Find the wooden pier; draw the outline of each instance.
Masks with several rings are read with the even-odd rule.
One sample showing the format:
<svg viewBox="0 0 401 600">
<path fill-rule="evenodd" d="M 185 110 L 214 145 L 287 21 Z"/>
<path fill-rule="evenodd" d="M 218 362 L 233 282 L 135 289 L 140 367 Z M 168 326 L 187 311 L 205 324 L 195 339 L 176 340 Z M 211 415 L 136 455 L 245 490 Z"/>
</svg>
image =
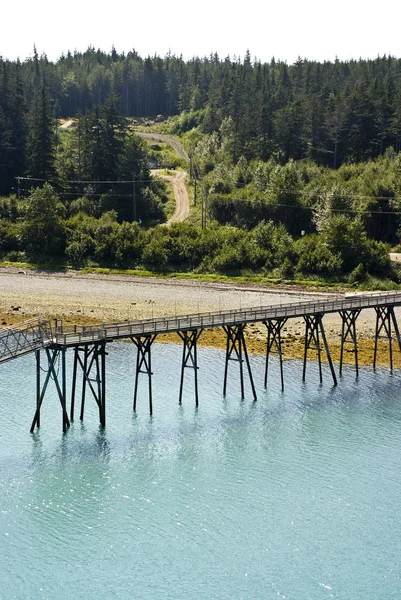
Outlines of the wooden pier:
<svg viewBox="0 0 401 600">
<path fill-rule="evenodd" d="M 385 338 L 389 343 L 390 369 L 393 370 L 393 337 L 401 351 L 401 340 L 394 308 L 401 305 L 401 293 L 370 293 L 345 296 L 336 295 L 333 299 L 316 301 L 287 303 L 279 305 L 146 319 L 128 322 L 93 325 L 89 326 L 65 325 L 60 321 L 51 322 L 40 318 L 0 332 L 0 363 L 13 359 L 30 352 L 36 352 L 36 409 L 30 431 L 40 426 L 40 413 L 50 379 L 54 380 L 62 411 L 62 424 L 64 433 L 74 418 L 78 373 L 82 379 L 80 419 L 84 418 L 85 402 L 88 394 L 93 397 L 98 407 L 100 425 L 106 426 L 106 371 L 107 343 L 128 338 L 136 345 L 137 355 L 132 409 L 136 412 L 139 376 L 144 373 L 148 380 L 149 413 L 153 411 L 151 351 L 153 343 L 159 334 L 176 333 L 183 343 L 179 400 L 182 401 L 185 368 L 194 369 L 195 402 L 198 407 L 197 342 L 204 329 L 221 327 L 227 336 L 223 390 L 226 394 L 229 362 L 234 360 L 239 362 L 241 395 L 244 399 L 244 362 L 251 386 L 253 399 L 257 399 L 244 333 L 246 326 L 250 323 L 264 323 L 267 330 L 266 357 L 264 383 L 266 388 L 270 353 L 275 352 L 279 358 L 282 390 L 284 386 L 282 331 L 287 320 L 302 317 L 305 323 L 305 342 L 302 377 L 305 381 L 308 353 L 311 349 L 317 352 L 320 382 L 322 382 L 322 351 L 326 354 L 333 382 L 337 386 L 337 379 L 324 329 L 324 315 L 328 313 L 338 313 L 342 320 L 339 374 L 342 372 L 344 344 L 351 343 L 354 351 L 356 373 L 358 377 L 357 319 L 364 309 L 374 309 L 376 314 L 375 345 L 373 363 L 373 369 L 376 365 L 378 339 Z M 69 414 L 67 408 L 67 386 L 66 353 L 69 349 L 74 352 Z M 41 381 L 41 361 L 43 357 L 46 368 L 45 382 Z M 56 369 L 55 365 L 60 363 L 61 369 Z"/>
</svg>

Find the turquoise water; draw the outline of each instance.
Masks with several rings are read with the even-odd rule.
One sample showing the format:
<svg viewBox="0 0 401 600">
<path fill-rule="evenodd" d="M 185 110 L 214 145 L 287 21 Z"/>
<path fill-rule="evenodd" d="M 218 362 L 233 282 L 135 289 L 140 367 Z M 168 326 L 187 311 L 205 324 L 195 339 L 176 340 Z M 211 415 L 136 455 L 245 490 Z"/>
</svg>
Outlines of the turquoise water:
<svg viewBox="0 0 401 600">
<path fill-rule="evenodd" d="M 107 428 L 101 431 L 93 402 L 88 402 L 84 425 L 77 420 L 65 436 L 61 431 L 61 412 L 53 388 L 44 401 L 40 433 L 28 434 L 34 411 L 35 375 L 34 357 L 28 356 L 0 366 L 0 599 L 211 599 L 268 599 L 310 600 L 332 598 L 344 600 L 388 600 L 401 598 L 401 376 L 363 368 L 358 382 L 349 367 L 335 390 L 325 369 L 323 386 L 319 386 L 316 365 L 308 363 L 308 383 L 301 384 L 301 363 L 294 361 L 285 362 L 286 391 L 280 392 L 278 365 L 272 362 L 268 391 L 263 388 L 263 357 L 251 356 L 259 401 L 253 403 L 248 385 L 245 402 L 240 399 L 237 365 L 231 363 L 227 398 L 222 397 L 224 352 L 199 348 L 200 409 L 195 409 L 191 371 L 187 371 L 182 408 L 177 405 L 181 347 L 155 344 L 152 358 L 154 375 L 154 417 L 148 414 L 146 377 L 141 382 L 137 416 L 132 413 L 134 349 L 130 344 L 111 344 L 107 361 Z"/>
</svg>

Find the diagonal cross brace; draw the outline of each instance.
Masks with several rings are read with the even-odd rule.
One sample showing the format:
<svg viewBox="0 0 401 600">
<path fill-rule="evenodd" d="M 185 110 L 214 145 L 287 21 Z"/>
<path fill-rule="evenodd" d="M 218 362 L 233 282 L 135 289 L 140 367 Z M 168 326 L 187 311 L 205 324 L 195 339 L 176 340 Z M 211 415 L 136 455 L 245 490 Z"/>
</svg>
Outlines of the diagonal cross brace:
<svg viewBox="0 0 401 600">
<path fill-rule="evenodd" d="M 316 350 L 318 356 L 320 383 L 322 383 L 322 372 L 321 355 L 320 336 L 322 339 L 334 384 L 337 385 L 337 380 L 334 369 L 322 321 L 323 317 L 323 313 L 319 313 L 315 315 L 305 315 L 304 318 L 306 326 L 305 333 L 304 359 L 302 380 L 305 381 L 307 357 L 307 353 L 309 349 Z"/>
<path fill-rule="evenodd" d="M 182 359 L 181 376 L 179 398 L 179 404 L 182 404 L 182 398 L 184 375 L 184 368 L 190 368 L 194 369 L 195 397 L 196 406 L 197 408 L 199 403 L 198 396 L 198 384 L 197 373 L 198 369 L 197 362 L 197 342 L 203 330 L 192 330 L 181 332 L 177 332 L 183 343 L 183 352 Z"/>
<path fill-rule="evenodd" d="M 393 338 L 391 324 L 393 324 L 394 332 L 395 333 L 399 348 L 401 351 L 401 341 L 400 334 L 393 306 L 381 306 L 375 307 L 376 315 L 376 322 L 375 341 L 373 363 L 373 367 L 375 370 L 376 366 L 378 340 L 380 337 L 384 337 L 388 339 L 389 345 L 390 367 L 390 371 L 393 372 L 393 353 L 392 344 Z M 381 335 L 382 330 L 384 329 L 385 335 Z"/>
<path fill-rule="evenodd" d="M 88 386 L 99 410 L 99 419 L 100 423 L 104 428 L 106 421 L 106 378 L 105 357 L 107 356 L 106 347 L 106 342 L 103 340 L 93 344 L 75 347 L 72 385 L 71 406 L 70 416 L 72 421 L 74 418 L 75 398 L 77 374 L 78 367 L 80 367 L 82 372 L 82 386 L 81 403 L 80 420 L 83 421 L 86 395 L 86 389 Z M 90 376 L 94 370 L 94 377 Z M 83 354 L 83 361 L 80 355 Z M 96 385 L 93 385 L 94 381 Z"/>
<path fill-rule="evenodd" d="M 241 396 L 244 400 L 244 387 L 243 364 L 243 360 L 242 356 L 244 355 L 254 399 L 256 401 L 257 397 L 249 361 L 244 334 L 244 329 L 246 324 L 241 324 L 237 325 L 224 325 L 223 328 L 227 336 L 225 370 L 224 377 L 223 394 L 226 395 L 228 364 L 229 360 L 239 361 L 240 371 Z M 233 352 L 235 355 L 234 359 L 232 356 Z"/>
<path fill-rule="evenodd" d="M 349 342 L 353 344 L 354 350 L 355 360 L 356 376 L 358 377 L 359 373 L 358 362 L 358 347 L 357 342 L 356 321 L 362 309 L 354 309 L 352 310 L 338 311 L 342 319 L 342 327 L 341 340 L 340 357 L 339 374 L 342 374 L 344 343 Z"/>
<path fill-rule="evenodd" d="M 135 380 L 134 398 L 133 409 L 136 413 L 136 409 L 138 386 L 139 373 L 143 373 L 148 375 L 149 395 L 149 405 L 150 415 L 153 411 L 152 396 L 152 382 L 151 378 L 152 374 L 151 367 L 151 347 L 157 336 L 155 335 L 147 335 L 149 336 L 131 337 L 132 342 L 136 345 L 137 349 L 136 371 Z"/>
<path fill-rule="evenodd" d="M 267 329 L 267 335 L 266 358 L 265 367 L 264 384 L 265 388 L 267 387 L 268 365 L 270 355 L 273 351 L 273 345 L 276 349 L 276 352 L 279 356 L 280 363 L 281 385 L 282 391 L 284 391 L 283 357 L 282 348 L 281 332 L 287 321 L 287 318 L 273 320 L 263 321 Z"/>
<path fill-rule="evenodd" d="M 66 408 L 66 368 L 65 357 L 66 349 L 64 348 L 55 347 L 51 349 L 45 347 L 45 351 L 48 362 L 48 370 L 42 389 L 40 386 L 40 351 L 37 351 L 36 357 L 37 361 L 37 406 L 30 430 L 32 434 L 36 426 L 40 428 L 40 411 L 51 376 L 55 383 L 62 410 L 62 414 L 63 432 L 65 433 L 70 424 Z M 61 353 L 62 367 L 61 372 L 62 380 L 62 384 L 60 388 L 59 376 L 55 368 L 56 361 Z"/>
</svg>

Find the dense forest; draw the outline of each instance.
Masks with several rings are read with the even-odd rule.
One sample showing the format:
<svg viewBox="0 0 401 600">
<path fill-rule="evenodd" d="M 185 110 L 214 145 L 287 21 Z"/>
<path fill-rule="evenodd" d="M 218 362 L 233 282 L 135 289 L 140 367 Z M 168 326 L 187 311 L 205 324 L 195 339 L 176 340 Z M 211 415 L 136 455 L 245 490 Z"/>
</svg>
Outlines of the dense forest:
<svg viewBox="0 0 401 600">
<path fill-rule="evenodd" d="M 390 56 L 369 60 L 321 63 L 299 59 L 293 66 L 273 59 L 264 64 L 247 54 L 243 60 L 213 56 L 188 60 L 172 55 L 142 58 L 134 51 L 125 54 L 89 49 L 83 53 L 67 54 L 54 63 L 36 53 L 22 63 L 0 59 L 0 196 L 0 253 L 14 260 L 40 254 L 56 256 L 75 264 L 106 264 L 124 267 L 141 266 L 227 273 L 245 270 L 287 278 L 302 276 L 362 282 L 370 274 L 399 280 L 388 259 L 388 245 L 397 243 L 401 230 L 401 60 Z M 195 213 L 188 223 L 168 228 L 153 227 L 165 219 L 166 193 L 162 183 L 150 177 L 148 148 L 128 127 L 133 118 L 153 119 L 157 115 L 164 115 L 164 129 L 180 137 L 191 157 L 191 180 L 200 179 L 207 206 L 208 229 L 200 228 Z M 69 132 L 59 131 L 60 118 L 76 118 Z"/>
<path fill-rule="evenodd" d="M 86 52 L 69 53 L 54 63 L 36 53 L 22 63 L 0 60 L 0 166 L 7 164 L 9 176 L 22 175 L 28 166 L 27 143 L 32 134 L 39 110 L 44 110 L 44 94 L 54 118 L 71 117 L 86 113 L 107 104 L 111 97 L 117 97 L 119 114 L 133 117 L 162 115 L 166 117 L 186 112 L 192 116 L 180 125 L 187 129 L 199 124 L 204 134 L 229 126 L 233 131 L 232 156 L 235 163 L 240 156 L 266 160 L 273 156 L 281 162 L 308 157 L 320 164 L 337 167 L 344 162 L 361 161 L 378 156 L 391 146 L 397 153 L 401 148 L 401 60 L 390 56 L 369 60 L 326 62 L 322 63 L 300 59 L 292 65 L 272 59 L 268 64 L 252 59 L 249 54 L 242 60 L 220 59 L 217 55 L 185 61 L 180 57 L 172 55 L 142 58 L 134 51 L 120 55 L 113 49 L 109 54 L 89 47 Z"/>
</svg>

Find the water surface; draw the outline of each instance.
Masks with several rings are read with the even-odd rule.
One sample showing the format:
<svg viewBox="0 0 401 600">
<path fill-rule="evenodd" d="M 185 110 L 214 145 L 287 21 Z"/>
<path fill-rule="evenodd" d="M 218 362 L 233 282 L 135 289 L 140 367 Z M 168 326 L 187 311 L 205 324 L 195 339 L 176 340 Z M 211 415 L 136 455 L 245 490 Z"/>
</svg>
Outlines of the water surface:
<svg viewBox="0 0 401 600">
<path fill-rule="evenodd" d="M 363 367 L 358 382 L 351 368 L 346 368 L 338 387 L 333 389 L 328 371 L 324 372 L 324 384 L 320 387 L 316 365 L 308 363 L 307 384 L 301 384 L 302 365 L 297 361 L 285 362 L 286 391 L 280 392 L 278 365 L 273 362 L 267 392 L 263 387 L 263 357 L 251 356 L 258 398 L 254 404 L 248 385 L 245 400 L 241 402 L 237 365 L 231 363 L 227 398 L 222 397 L 224 352 L 199 348 L 199 410 L 195 409 L 192 373 L 187 369 L 182 407 L 178 406 L 181 347 L 172 345 L 155 345 L 153 354 L 154 414 L 149 417 L 146 378 L 142 376 L 137 415 L 131 413 L 134 376 L 134 346 L 123 343 L 108 346 L 107 369 L 107 429 L 99 428 L 94 401 L 88 402 L 84 423 L 74 422 L 65 436 L 61 431 L 61 410 L 53 388 L 44 401 L 40 432 L 28 434 L 35 407 L 35 367 L 33 355 L 0 366 L 0 599 L 172 599 L 270 599 L 311 600 L 329 598 L 356 600 L 388 600 L 401 598 L 401 377 Z"/>
</svg>

